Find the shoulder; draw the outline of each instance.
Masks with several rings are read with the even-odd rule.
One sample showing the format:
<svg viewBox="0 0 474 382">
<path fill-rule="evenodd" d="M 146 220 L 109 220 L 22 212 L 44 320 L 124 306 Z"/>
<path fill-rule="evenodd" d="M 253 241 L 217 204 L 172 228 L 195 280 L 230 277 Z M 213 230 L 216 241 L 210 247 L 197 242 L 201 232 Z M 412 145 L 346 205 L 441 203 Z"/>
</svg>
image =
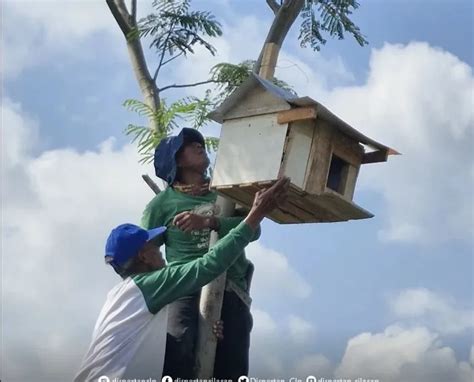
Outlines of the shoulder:
<svg viewBox="0 0 474 382">
<path fill-rule="evenodd" d="M 164 190 L 160 192 L 152 198 L 148 204 L 147 203 L 147 208 L 155 208 L 160 207 L 160 205 L 169 199 L 173 197 L 172 192 L 173 194 L 173 190 L 169 187 Z"/>
</svg>

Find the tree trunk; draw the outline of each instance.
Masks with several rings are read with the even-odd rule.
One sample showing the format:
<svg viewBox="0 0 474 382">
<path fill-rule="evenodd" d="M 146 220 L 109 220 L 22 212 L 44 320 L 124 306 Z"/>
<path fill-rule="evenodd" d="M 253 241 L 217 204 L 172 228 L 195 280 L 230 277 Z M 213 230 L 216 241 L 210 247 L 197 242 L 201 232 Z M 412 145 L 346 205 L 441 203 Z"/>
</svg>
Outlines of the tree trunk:
<svg viewBox="0 0 474 382">
<path fill-rule="evenodd" d="M 254 72 L 267 79 L 271 79 L 274 75 L 277 59 L 284 40 L 302 9 L 305 3 L 305 0 L 285 0 L 283 4 L 277 8 L 278 4 L 274 4 L 271 8 L 275 13 L 275 17 L 269 31 L 266 39 L 254 68 Z"/>
<path fill-rule="evenodd" d="M 139 38 L 132 41 L 127 41 L 127 46 L 133 70 L 144 99 L 144 103 L 148 105 L 155 112 L 159 109 L 160 105 L 159 91 L 147 68 L 141 44 Z M 154 131 L 159 131 L 159 125 L 156 119 L 151 118 L 149 120 L 150 126 L 156 130 Z"/>
<path fill-rule="evenodd" d="M 145 103 L 154 111 L 158 110 L 160 105 L 159 91 L 154 80 L 151 76 L 146 63 L 140 38 L 130 38 L 129 33 L 137 28 L 136 17 L 136 0 L 132 0 L 132 14 L 129 13 L 123 0 L 105 0 L 110 10 L 121 30 L 125 38 L 133 71 L 140 88 Z M 150 127 L 158 131 L 160 127 L 155 119 L 149 118 Z"/>
</svg>

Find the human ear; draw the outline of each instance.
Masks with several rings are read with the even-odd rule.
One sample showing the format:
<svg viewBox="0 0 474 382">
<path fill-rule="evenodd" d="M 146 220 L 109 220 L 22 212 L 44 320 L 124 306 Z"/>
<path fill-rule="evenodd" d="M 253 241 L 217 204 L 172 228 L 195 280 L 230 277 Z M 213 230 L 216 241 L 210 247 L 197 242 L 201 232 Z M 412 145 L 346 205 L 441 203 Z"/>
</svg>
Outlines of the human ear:
<svg viewBox="0 0 474 382">
<path fill-rule="evenodd" d="M 140 250 L 138 254 L 138 258 L 142 263 L 149 264 L 149 256 L 147 255 L 148 249 L 146 246 Z"/>
</svg>

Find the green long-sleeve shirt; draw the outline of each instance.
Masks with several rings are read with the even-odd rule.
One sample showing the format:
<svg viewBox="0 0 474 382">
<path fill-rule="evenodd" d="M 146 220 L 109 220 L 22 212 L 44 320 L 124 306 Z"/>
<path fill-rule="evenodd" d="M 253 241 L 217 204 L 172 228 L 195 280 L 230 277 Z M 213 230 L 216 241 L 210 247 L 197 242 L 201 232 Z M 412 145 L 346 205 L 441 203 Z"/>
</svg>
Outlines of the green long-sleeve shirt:
<svg viewBox="0 0 474 382">
<path fill-rule="evenodd" d="M 111 290 L 97 320 L 89 349 L 74 380 L 78 382 L 97 380 L 101 376 L 105 375 L 112 379 L 146 379 L 152 376 L 161 376 L 165 349 L 167 325 L 167 304 L 183 296 L 193 293 L 225 271 L 239 256 L 254 234 L 252 230 L 246 223 L 242 222 L 221 239 L 205 254 L 199 258 L 180 265 L 172 265 L 155 271 L 134 275 L 123 280 Z"/>
<path fill-rule="evenodd" d="M 188 211 L 203 216 L 212 216 L 217 214 L 215 203 L 217 195 L 214 191 L 201 196 L 194 196 L 177 191 L 169 187 L 153 198 L 144 211 L 141 224 L 145 229 L 151 229 L 160 226 L 166 226 L 168 229 L 157 244 L 165 244 L 166 259 L 170 265 L 183 264 L 203 256 L 209 249 L 210 229 L 195 230 L 190 233 L 186 233 L 172 224 L 174 217 L 181 212 Z M 247 290 L 247 273 L 250 263 L 242 249 L 241 255 L 228 270 L 227 277 L 243 289 Z M 244 219 L 240 217 L 219 217 L 220 228 L 218 233 L 220 238 L 224 236 Z M 258 239 L 261 230 L 257 230 L 251 241 Z"/>
</svg>

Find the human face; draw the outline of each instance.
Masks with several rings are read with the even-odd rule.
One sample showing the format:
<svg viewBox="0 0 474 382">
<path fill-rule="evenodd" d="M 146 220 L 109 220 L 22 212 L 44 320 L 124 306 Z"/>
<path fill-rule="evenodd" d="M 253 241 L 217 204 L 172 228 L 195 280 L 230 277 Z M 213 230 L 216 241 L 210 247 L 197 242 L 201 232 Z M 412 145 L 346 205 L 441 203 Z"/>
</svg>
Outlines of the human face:
<svg viewBox="0 0 474 382">
<path fill-rule="evenodd" d="M 150 270 L 155 270 L 163 268 L 166 264 L 161 252 L 158 246 L 157 246 L 152 242 L 147 242 L 142 248 L 138 256 L 140 260 L 150 268 Z"/>
<path fill-rule="evenodd" d="M 186 169 L 190 169 L 199 172 L 203 174 L 209 165 L 209 159 L 206 152 L 205 148 L 198 142 L 191 142 L 185 144 L 178 154 L 177 159 L 177 163 L 179 168 Z"/>
</svg>

